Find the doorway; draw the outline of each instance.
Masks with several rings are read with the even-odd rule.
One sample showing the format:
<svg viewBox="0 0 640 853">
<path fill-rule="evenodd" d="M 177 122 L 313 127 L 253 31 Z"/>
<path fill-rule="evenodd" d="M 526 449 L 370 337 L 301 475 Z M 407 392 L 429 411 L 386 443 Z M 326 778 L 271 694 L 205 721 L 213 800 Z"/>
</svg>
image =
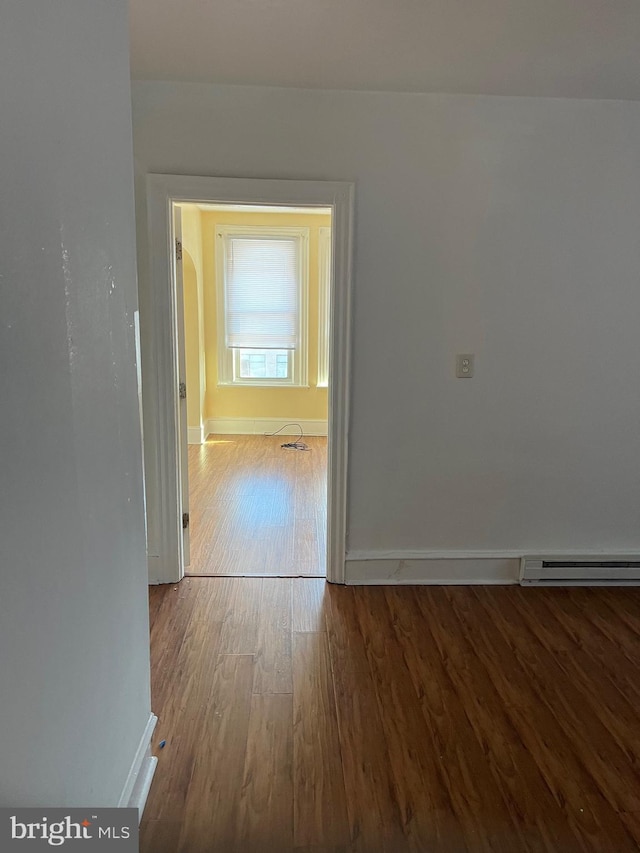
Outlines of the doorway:
<svg viewBox="0 0 640 853">
<path fill-rule="evenodd" d="M 326 577 L 331 582 L 344 583 L 348 443 L 350 327 L 354 188 L 352 184 L 316 181 L 282 181 L 162 175 L 148 175 L 147 180 L 147 208 L 150 239 L 150 271 L 153 284 L 144 312 L 143 337 L 143 399 L 145 419 L 145 446 L 150 583 L 167 583 L 179 581 L 185 573 L 185 557 L 189 542 L 185 543 L 183 521 L 189 509 L 183 486 L 187 458 L 181 458 L 181 421 L 186 404 L 181 392 L 179 332 L 181 307 L 176 276 L 176 235 L 172 215 L 174 204 L 205 204 L 295 208 L 330 208 L 332 231 L 330 265 L 332 287 L 328 349 L 327 476 L 326 533 Z M 291 449 L 302 458 L 305 452 Z"/>
<path fill-rule="evenodd" d="M 184 295 L 176 316 L 184 328 L 184 343 L 178 341 L 179 372 L 186 399 L 181 403 L 180 438 L 189 488 L 182 505 L 188 507 L 188 527 L 183 530 L 185 576 L 325 577 L 326 573 L 327 460 L 332 208 L 208 203 L 174 203 L 173 219 L 181 244 L 176 271 L 176 290 Z"/>
</svg>

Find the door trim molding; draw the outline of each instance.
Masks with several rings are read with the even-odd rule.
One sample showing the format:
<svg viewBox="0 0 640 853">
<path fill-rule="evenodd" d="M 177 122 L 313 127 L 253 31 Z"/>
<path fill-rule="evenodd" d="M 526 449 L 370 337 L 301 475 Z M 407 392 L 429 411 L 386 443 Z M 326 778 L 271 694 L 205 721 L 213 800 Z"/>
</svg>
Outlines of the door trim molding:
<svg viewBox="0 0 640 853">
<path fill-rule="evenodd" d="M 154 412 L 145 407 L 145 417 L 153 417 L 157 426 L 145 436 L 145 451 L 158 473 L 156 481 L 159 494 L 153 503 L 159 507 L 159 560 L 154 560 L 153 583 L 167 583 L 179 581 L 183 575 L 179 560 L 182 512 L 176 461 L 179 436 L 178 411 L 178 368 L 175 342 L 176 300 L 169 260 L 172 245 L 171 208 L 173 202 L 212 202 L 236 204 L 258 204 L 299 207 L 314 206 L 331 207 L 333 214 L 333 287 L 332 291 L 329 390 L 327 545 L 327 581 L 345 583 L 347 492 L 353 256 L 354 184 L 344 182 L 256 179 L 147 174 L 147 199 L 149 254 L 151 282 L 148 297 L 149 315 L 143 327 L 151 338 L 146 349 L 150 356 L 143 368 L 143 401 L 145 384 L 151 384 L 155 392 Z"/>
</svg>

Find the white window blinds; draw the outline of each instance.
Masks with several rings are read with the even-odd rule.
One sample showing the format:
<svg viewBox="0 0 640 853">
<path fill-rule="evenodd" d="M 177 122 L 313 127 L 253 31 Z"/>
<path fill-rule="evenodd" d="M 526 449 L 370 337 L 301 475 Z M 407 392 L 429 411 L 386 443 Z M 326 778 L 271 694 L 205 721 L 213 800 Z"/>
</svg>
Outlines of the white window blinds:
<svg viewBox="0 0 640 853">
<path fill-rule="evenodd" d="M 225 318 L 226 346 L 232 348 L 295 349 L 299 346 L 300 256 L 299 239 L 292 237 L 262 237 L 226 235 L 224 239 L 225 249 Z"/>
</svg>

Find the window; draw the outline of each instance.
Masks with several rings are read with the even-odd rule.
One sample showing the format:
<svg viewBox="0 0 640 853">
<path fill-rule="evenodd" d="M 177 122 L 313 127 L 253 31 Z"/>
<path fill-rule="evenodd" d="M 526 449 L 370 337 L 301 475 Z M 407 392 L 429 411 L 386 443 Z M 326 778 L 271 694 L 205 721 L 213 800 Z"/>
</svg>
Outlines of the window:
<svg viewBox="0 0 640 853">
<path fill-rule="evenodd" d="M 239 370 L 235 369 L 234 373 L 242 379 L 261 379 L 265 378 L 282 379 L 288 379 L 290 367 L 289 362 L 289 350 L 248 349 L 242 348 L 235 351 L 236 357 L 239 361 Z"/>
<path fill-rule="evenodd" d="M 224 384 L 269 385 L 307 385 L 307 350 L 308 228 L 217 226 L 218 329 L 219 383 Z"/>
</svg>

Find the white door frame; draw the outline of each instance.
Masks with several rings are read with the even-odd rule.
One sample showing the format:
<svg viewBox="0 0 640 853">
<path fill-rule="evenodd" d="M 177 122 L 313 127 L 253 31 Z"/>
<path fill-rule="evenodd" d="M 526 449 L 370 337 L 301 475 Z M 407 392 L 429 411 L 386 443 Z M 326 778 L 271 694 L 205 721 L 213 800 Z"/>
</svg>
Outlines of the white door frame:
<svg viewBox="0 0 640 853">
<path fill-rule="evenodd" d="M 152 413 L 145 407 L 145 417 L 154 417 L 156 428 L 145 435 L 145 452 L 148 459 L 153 459 L 158 475 L 159 500 L 152 502 L 160 508 L 160 551 L 151 583 L 174 583 L 182 578 L 181 554 L 182 515 L 178 466 L 179 416 L 178 367 L 176 340 L 177 304 L 170 259 L 172 250 L 172 206 L 173 202 L 332 207 L 333 240 L 329 375 L 327 522 L 327 581 L 345 583 L 348 439 L 349 422 L 354 183 L 339 182 L 251 179 L 149 174 L 147 178 L 147 202 L 151 284 L 148 303 L 149 314 L 145 326 L 152 339 L 149 343 L 150 359 L 143 374 L 143 400 L 145 383 L 152 383 L 156 392 L 156 410 Z"/>
</svg>

